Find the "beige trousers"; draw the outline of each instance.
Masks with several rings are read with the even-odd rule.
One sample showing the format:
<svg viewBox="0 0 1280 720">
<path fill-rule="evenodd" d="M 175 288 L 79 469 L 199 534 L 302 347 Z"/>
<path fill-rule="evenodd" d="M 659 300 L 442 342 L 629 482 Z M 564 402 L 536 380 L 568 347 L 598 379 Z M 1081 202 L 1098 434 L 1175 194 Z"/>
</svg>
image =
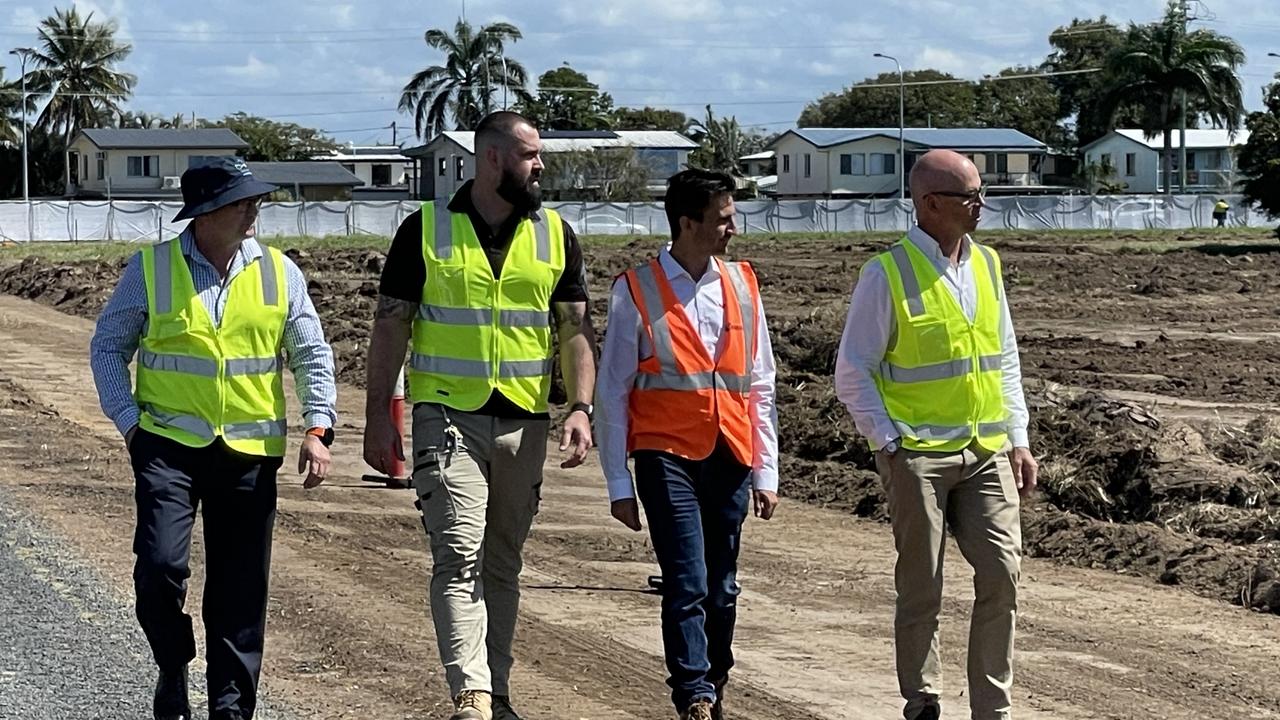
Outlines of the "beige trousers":
<svg viewBox="0 0 1280 720">
<path fill-rule="evenodd" d="M 464 690 L 480 690 L 508 696 L 513 642 L 520 594 L 518 580 L 522 567 L 521 553 L 539 504 L 549 422 L 544 419 L 505 419 L 453 410 L 437 404 L 419 403 L 413 409 L 413 480 L 433 560 L 430 584 L 430 606 L 440 654 L 452 697 Z"/>
<path fill-rule="evenodd" d="M 1018 493 L 1007 451 L 992 453 L 974 444 L 959 453 L 929 453 L 900 449 L 891 458 L 877 452 L 877 466 L 887 493 L 898 558 L 895 569 L 896 590 L 895 641 L 897 671 L 906 720 L 915 720 L 926 708 L 938 706 L 941 689 L 938 618 L 941 605 L 946 531 L 951 530 L 962 553 L 973 569 L 975 598 L 971 620 L 967 664 L 971 711 L 973 720 L 1008 720 L 1011 714 L 1012 657 L 1017 600 L 1017 588 L 1022 550 Z"/>
</svg>

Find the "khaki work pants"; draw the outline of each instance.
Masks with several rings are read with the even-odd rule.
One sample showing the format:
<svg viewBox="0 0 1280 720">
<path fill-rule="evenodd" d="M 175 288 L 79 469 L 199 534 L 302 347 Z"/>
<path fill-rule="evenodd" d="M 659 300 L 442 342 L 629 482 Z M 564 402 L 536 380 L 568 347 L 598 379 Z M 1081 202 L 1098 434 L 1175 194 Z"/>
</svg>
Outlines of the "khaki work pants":
<svg viewBox="0 0 1280 720">
<path fill-rule="evenodd" d="M 938 620 L 942 597 L 946 530 L 950 529 L 964 557 L 973 568 L 975 598 L 971 620 L 967 664 L 972 720 L 1008 720 L 1011 712 L 1012 657 L 1022 543 L 1020 530 L 1019 497 L 1006 449 L 994 454 L 974 444 L 959 453 L 932 453 L 900 449 L 891 457 L 876 453 L 877 468 L 886 489 L 898 558 L 895 569 L 896 600 L 895 641 L 897 671 L 906 720 L 915 720 L 926 708 L 938 706 L 941 689 Z"/>
<path fill-rule="evenodd" d="M 508 696 L 513 642 L 520 594 L 518 580 L 522 567 L 521 553 L 539 504 L 549 422 L 545 419 L 507 419 L 453 410 L 437 404 L 419 403 L 413 409 L 413 478 L 433 560 L 430 584 L 430 606 L 440 654 L 452 697 L 464 690 L 480 690 Z"/>
</svg>

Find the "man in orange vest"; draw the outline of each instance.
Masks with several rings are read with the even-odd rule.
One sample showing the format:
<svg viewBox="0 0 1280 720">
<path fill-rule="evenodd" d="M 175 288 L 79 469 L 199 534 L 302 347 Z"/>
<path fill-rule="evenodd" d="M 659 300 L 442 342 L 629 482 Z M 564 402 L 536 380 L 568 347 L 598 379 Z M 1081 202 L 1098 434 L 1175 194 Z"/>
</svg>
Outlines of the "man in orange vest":
<svg viewBox="0 0 1280 720">
<path fill-rule="evenodd" d="M 646 510 L 654 549 L 662 572 L 662 632 L 673 702 L 682 720 L 718 720 L 733 658 L 731 648 L 739 587 L 735 580 L 741 528 L 751 504 L 757 517 L 768 520 L 777 506 L 777 419 L 774 401 L 775 366 L 756 279 L 749 263 L 720 260 L 736 230 L 732 177 L 692 168 L 670 178 L 664 204 L 674 242 L 656 258 L 621 275 L 614 283 L 597 387 L 598 439 L 614 517 L 634 531 L 641 531 L 637 493 Z M 634 459 L 635 483 L 627 466 L 627 455 Z"/>
</svg>

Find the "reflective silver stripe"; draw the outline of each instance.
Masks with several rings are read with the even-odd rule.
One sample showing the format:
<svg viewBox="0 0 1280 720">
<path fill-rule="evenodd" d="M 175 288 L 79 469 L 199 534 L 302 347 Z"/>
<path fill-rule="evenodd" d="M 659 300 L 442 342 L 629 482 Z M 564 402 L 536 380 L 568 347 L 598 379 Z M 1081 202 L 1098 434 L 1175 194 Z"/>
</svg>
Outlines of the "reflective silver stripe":
<svg viewBox="0 0 1280 720">
<path fill-rule="evenodd" d="M 482 326 L 490 325 L 492 321 L 492 312 L 487 309 L 457 308 L 439 306 L 435 305 L 421 304 L 419 308 L 419 318 L 425 321 L 451 325 Z"/>
<path fill-rule="evenodd" d="M 230 424 L 223 425 L 223 437 L 229 440 L 246 439 L 254 439 L 268 437 L 284 437 L 287 432 L 287 424 L 285 420 L 264 420 Z"/>
<path fill-rule="evenodd" d="M 744 337 L 744 368 L 750 370 L 754 364 L 754 354 L 753 349 L 756 335 L 755 320 L 755 306 L 750 289 L 741 265 L 737 263 L 721 263 L 728 273 L 730 283 L 734 290 L 742 318 Z"/>
<path fill-rule="evenodd" d="M 908 251 L 904 243 L 900 242 L 890 248 L 890 256 L 893 260 L 902 283 L 909 313 L 912 317 L 925 314 L 925 309 L 921 291 Z"/>
<path fill-rule="evenodd" d="M 492 367 L 490 362 L 482 360 L 469 360 L 443 357 L 414 353 L 411 358 L 410 365 L 415 370 L 423 372 L 463 377 L 486 378 L 491 377 Z M 507 378 L 524 377 L 539 377 L 551 374 L 552 360 L 548 359 L 521 361 L 503 361 L 498 365 L 499 377 Z"/>
<path fill-rule="evenodd" d="M 139 351 L 139 362 L 141 366 L 151 370 L 173 372 L 204 377 L 217 378 L 218 368 L 216 361 L 209 359 L 183 355 L 160 354 L 143 349 Z"/>
<path fill-rule="evenodd" d="M 155 307 L 157 314 L 169 314 L 172 309 L 172 247 L 178 241 L 166 241 L 155 246 L 153 254 L 153 279 L 155 286 L 151 290 L 155 293 L 154 298 Z"/>
<path fill-rule="evenodd" d="M 449 259 L 452 255 L 452 216 L 444 199 L 440 198 L 432 202 L 434 217 L 434 230 L 435 252 L 436 257 L 440 259 Z"/>
<path fill-rule="evenodd" d="M 270 307 L 279 305 L 279 294 L 275 266 L 275 259 L 270 248 L 262 247 L 261 264 L 260 270 L 262 277 L 263 304 Z"/>
<path fill-rule="evenodd" d="M 880 365 L 881 377 L 897 383 L 910 383 L 934 381 L 961 377 L 970 373 L 974 364 L 970 358 L 962 358 L 954 360 L 912 368 L 908 368 L 885 362 Z M 1002 358 L 999 354 L 979 357 L 979 371 L 983 372 L 1001 369 Z"/>
<path fill-rule="evenodd" d="M 262 358 L 250 358 L 230 359 L 225 361 L 225 376 L 257 375 L 278 372 L 282 369 L 282 360 L 278 357 L 264 357 Z"/>
<path fill-rule="evenodd" d="M 960 440 L 973 437 L 973 430 L 971 426 L 949 426 L 929 424 L 916 426 L 912 426 L 900 421 L 894 420 L 895 427 L 906 437 L 929 441 L 939 441 Z M 980 423 L 977 429 L 980 436 L 1003 434 L 1007 432 L 1007 423 L 1002 421 L 997 423 Z"/>
<path fill-rule="evenodd" d="M 499 325 L 506 327 L 523 327 L 540 328 L 551 327 L 550 315 L 548 311 L 526 310 L 499 310 Z"/>
<path fill-rule="evenodd" d="M 499 365 L 499 377 L 506 378 L 531 377 L 541 377 L 551 374 L 553 362 L 551 358 L 541 360 L 517 361 L 502 361 Z"/>
<path fill-rule="evenodd" d="M 212 425 L 197 416 L 170 413 L 162 411 L 150 406 L 144 406 L 143 411 L 150 415 L 157 424 L 181 430 L 197 436 L 205 440 L 212 441 L 215 435 Z"/>
<path fill-rule="evenodd" d="M 456 308 L 423 304 L 419 308 L 418 317 L 422 320 L 441 324 L 469 326 L 487 326 L 491 324 L 493 316 L 492 311 L 488 309 Z M 550 326 L 549 312 L 532 310 L 500 310 L 499 315 L 499 324 L 504 327 L 525 327 L 544 328 Z"/>
<path fill-rule="evenodd" d="M 427 355 L 413 352 L 410 363 L 413 369 L 422 372 L 465 377 L 486 378 L 491 376 L 490 365 L 487 361 L 468 360 Z"/>
<path fill-rule="evenodd" d="M 692 391 L 716 388 L 746 395 L 750 390 L 750 377 L 746 375 L 733 375 L 710 372 L 701 372 L 688 375 L 677 374 L 673 375 L 638 373 L 634 382 L 634 388 L 644 390 L 665 390 Z"/>
<path fill-rule="evenodd" d="M 995 294 L 997 299 L 1001 298 L 1002 290 L 1002 285 L 998 277 L 996 259 L 994 251 L 980 244 L 972 243 L 973 247 L 978 249 L 983 256 L 988 268 Z"/>
<path fill-rule="evenodd" d="M 533 221 L 536 243 L 537 258 L 540 262 L 549 263 L 551 258 L 550 231 L 548 218 L 544 210 L 538 209 L 535 213 L 535 220 Z"/>
<path fill-rule="evenodd" d="M 675 376 L 681 375 L 676 362 L 671 331 L 655 272 L 653 262 L 637 268 L 634 271 L 640 285 L 639 289 L 649 318 L 655 355 L 658 359 L 662 375 Z"/>
</svg>

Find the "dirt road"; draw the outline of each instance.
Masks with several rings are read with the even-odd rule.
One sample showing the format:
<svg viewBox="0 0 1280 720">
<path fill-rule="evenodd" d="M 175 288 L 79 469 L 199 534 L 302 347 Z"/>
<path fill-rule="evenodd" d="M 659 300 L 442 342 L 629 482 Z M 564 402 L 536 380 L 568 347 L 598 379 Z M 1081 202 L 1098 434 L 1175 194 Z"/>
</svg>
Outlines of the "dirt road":
<svg viewBox="0 0 1280 720">
<path fill-rule="evenodd" d="M 265 693 L 275 704 L 315 718 L 443 718 L 444 689 L 425 601 L 427 560 L 422 532 L 408 493 L 363 486 L 359 480 L 361 392 L 343 386 L 334 477 L 319 490 L 304 493 L 296 477 L 283 480 L 277 529 Z M 1138 579 L 1028 559 L 1024 571 L 1016 695 L 1020 718 L 1280 718 L 1280 683 L 1276 673 L 1280 617 L 1254 613 Z M 822 718 L 849 720 L 893 717 L 898 708 L 891 655 L 892 547 L 885 526 L 790 501 L 772 523 L 749 521 L 744 546 L 737 669 L 730 702 L 733 717 L 748 720 Z M 660 656 L 657 597 L 641 591 L 653 565 L 647 539 L 609 522 L 597 466 L 569 472 L 548 468 L 544 505 L 529 543 L 513 693 L 528 718 L 670 718 Z M 22 300 L 0 295 L 0 485 L 63 537 L 125 597 L 129 594 L 132 483 L 120 439 L 99 412 L 86 359 L 91 322 Z M 943 619 L 949 706 L 961 716 L 965 628 L 971 595 L 964 561 L 951 551 Z M 200 569 L 197 563 L 191 605 L 198 614 Z"/>
</svg>

